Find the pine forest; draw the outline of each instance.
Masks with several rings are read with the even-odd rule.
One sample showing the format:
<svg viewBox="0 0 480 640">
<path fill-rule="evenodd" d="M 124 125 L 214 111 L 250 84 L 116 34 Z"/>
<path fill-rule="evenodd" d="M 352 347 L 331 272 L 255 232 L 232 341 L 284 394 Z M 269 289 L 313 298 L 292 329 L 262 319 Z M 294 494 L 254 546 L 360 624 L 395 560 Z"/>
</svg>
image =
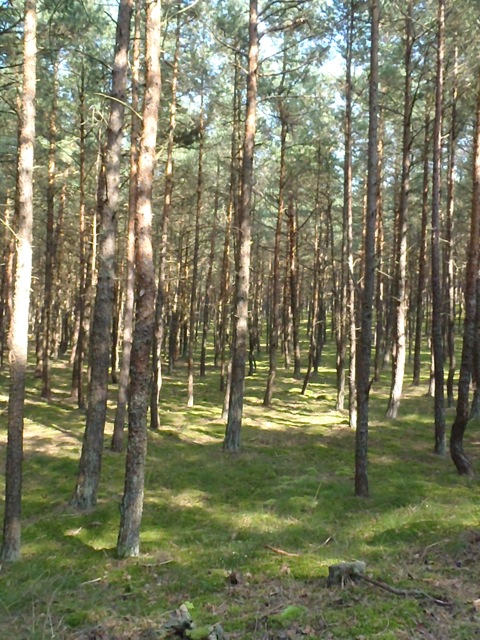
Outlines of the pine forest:
<svg viewBox="0 0 480 640">
<path fill-rule="evenodd" d="M 480 392 L 480 3 L 474 0 L 0 0 L 0 486 L 0 638 L 96 640 L 187 638 L 199 640 L 367 639 L 470 640 L 480 637 L 480 506 L 478 488 Z"/>
</svg>

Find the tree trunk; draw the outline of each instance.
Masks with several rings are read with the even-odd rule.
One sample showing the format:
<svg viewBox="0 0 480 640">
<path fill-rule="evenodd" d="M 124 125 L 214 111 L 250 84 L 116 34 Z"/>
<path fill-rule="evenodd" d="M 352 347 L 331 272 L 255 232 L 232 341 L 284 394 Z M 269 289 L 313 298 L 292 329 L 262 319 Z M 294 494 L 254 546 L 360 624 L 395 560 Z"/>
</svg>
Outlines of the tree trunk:
<svg viewBox="0 0 480 640">
<path fill-rule="evenodd" d="M 217 234 L 217 218 L 219 206 L 219 184 L 220 164 L 218 161 L 217 170 L 217 181 L 214 200 L 213 223 L 210 241 L 210 248 L 208 262 L 208 267 L 205 286 L 205 295 L 203 309 L 201 346 L 200 357 L 200 365 L 199 372 L 201 377 L 206 377 L 206 358 L 208 330 L 210 321 L 211 313 L 213 286 L 212 287 L 213 276 L 213 272 L 215 257 L 215 245 Z"/>
<path fill-rule="evenodd" d="M 388 407 L 385 416 L 390 419 L 397 418 L 402 394 L 406 356 L 406 317 L 407 299 L 406 290 L 408 204 L 410 184 L 411 147 L 412 143 L 411 128 L 411 118 L 413 106 L 411 84 L 413 37 L 412 0 L 407 0 L 407 13 L 405 21 L 405 74 L 402 153 L 402 170 L 400 192 L 400 199 L 397 217 L 397 236 L 398 240 L 397 253 L 397 262 L 395 266 L 395 305 L 396 309 L 395 340 L 391 387 Z"/>
<path fill-rule="evenodd" d="M 293 377 L 299 380 L 301 373 L 300 349 L 299 338 L 299 297 L 298 274 L 298 236 L 297 213 L 295 207 L 292 193 L 290 193 L 287 214 L 289 234 L 289 259 L 290 303 L 292 323 L 292 338 L 294 361 L 294 366 Z"/>
<path fill-rule="evenodd" d="M 134 317 L 135 275 L 134 263 L 135 243 L 135 219 L 137 191 L 138 146 L 141 124 L 141 120 L 134 112 L 138 112 L 139 102 L 141 39 L 141 18 L 143 6 L 143 0 L 135 0 L 134 35 L 132 57 L 132 96 L 131 100 L 132 112 L 130 162 L 129 195 L 126 248 L 125 298 L 123 316 L 123 344 L 118 387 L 117 402 L 111 446 L 112 451 L 118 452 L 122 451 L 124 427 L 127 410 L 130 361 L 132 344 Z"/>
<path fill-rule="evenodd" d="M 189 328 L 188 335 L 188 357 L 187 366 L 188 374 L 187 407 L 194 407 L 194 362 L 195 330 L 197 315 L 198 262 L 200 239 L 200 221 L 202 209 L 203 187 L 203 167 L 204 145 L 204 80 L 202 79 L 199 132 L 198 172 L 197 179 L 195 221 L 195 227 L 190 298 Z"/>
<path fill-rule="evenodd" d="M 112 94 L 105 152 L 104 185 L 105 189 L 99 189 L 97 208 L 100 219 L 99 268 L 91 334 L 89 395 L 86 424 L 77 482 L 71 502 L 72 506 L 83 509 L 91 508 L 96 504 L 103 448 L 103 438 L 106 416 L 109 363 L 115 275 L 115 252 L 120 173 L 121 149 L 128 60 L 128 48 L 130 37 L 130 22 L 134 0 L 121 0 L 118 14 L 115 57 L 112 75 Z"/>
<path fill-rule="evenodd" d="M 249 41 L 246 116 L 242 166 L 242 184 L 241 201 L 238 219 L 239 224 L 238 271 L 235 296 L 236 300 L 235 326 L 232 359 L 232 376 L 228 418 L 223 447 L 225 451 L 237 451 L 240 446 L 240 436 L 242 420 L 246 355 L 248 334 L 248 304 L 251 230 L 251 217 L 253 193 L 253 168 L 256 120 L 257 85 L 258 65 L 258 23 L 257 0 L 250 0 L 249 25 Z"/>
<path fill-rule="evenodd" d="M 80 80 L 79 101 L 79 219 L 79 274 L 77 294 L 75 309 L 75 322 L 74 341 L 71 360 L 72 365 L 71 398 L 77 401 L 79 409 L 84 409 L 83 375 L 83 370 L 85 343 L 85 317 L 87 285 L 86 287 L 87 275 L 86 238 L 85 217 L 85 176 L 86 172 L 85 155 L 86 125 L 85 76 L 85 69 L 82 63 Z"/>
<path fill-rule="evenodd" d="M 361 296 L 361 324 L 358 345 L 357 368 L 357 422 L 355 456 L 355 494 L 360 497 L 368 497 L 369 493 L 367 461 L 371 352 L 372 340 L 371 336 L 375 273 L 375 240 L 378 164 L 378 57 L 379 31 L 379 6 L 377 0 L 370 0 L 371 28 L 370 73 L 369 90 L 369 124 L 368 147 L 367 198 L 364 245 L 364 284 Z"/>
<path fill-rule="evenodd" d="M 135 226 L 136 236 L 135 264 L 136 268 L 136 321 L 131 355 L 128 441 L 124 492 L 121 507 L 121 518 L 117 546 L 118 557 L 139 556 L 140 540 L 140 529 L 143 507 L 144 482 L 147 441 L 147 428 L 146 421 L 150 395 L 152 345 L 155 321 L 155 275 L 152 246 L 152 184 L 154 176 L 156 153 L 156 139 L 161 87 L 160 56 L 161 52 L 161 0 L 147 0 L 145 58 L 146 62 L 145 93 L 142 132 L 139 155 L 137 193 L 137 205 Z"/>
<path fill-rule="evenodd" d="M 48 399 L 51 394 L 50 371 L 50 347 L 52 324 L 53 284 L 54 271 L 53 273 L 54 255 L 53 247 L 54 237 L 54 211 L 56 164 L 57 104 L 58 82 L 58 58 L 53 61 L 53 74 L 52 99 L 49 126 L 48 184 L 47 189 L 47 214 L 45 256 L 43 314 L 42 324 L 43 328 L 42 355 L 41 360 L 42 368 L 41 372 L 42 378 L 42 384 L 41 397 Z"/>
<path fill-rule="evenodd" d="M 440 247 L 440 210 L 442 126 L 443 91 L 443 75 L 445 12 L 445 0 L 438 0 L 437 35 L 437 55 L 435 117 L 434 123 L 433 146 L 432 206 L 431 218 L 432 230 L 431 260 L 432 264 L 432 345 L 434 361 L 434 378 L 435 382 L 434 401 L 435 425 L 435 452 L 440 455 L 444 455 L 446 444 L 445 416 L 444 381 L 444 362 L 442 314 L 443 308 L 441 280 Z"/>
<path fill-rule="evenodd" d="M 16 267 L 14 285 L 12 322 L 9 340 L 10 384 L 8 410 L 8 436 L 6 456 L 5 485 L 5 504 L 3 528 L 3 540 L 0 556 L 3 561 L 15 561 L 20 558 L 23 438 L 25 390 L 25 378 L 28 350 L 29 309 L 32 266 L 33 188 L 35 125 L 36 63 L 36 0 L 25 0 L 24 10 L 23 65 L 23 79 L 18 162 L 17 196 L 19 217 L 17 236 Z"/>
<path fill-rule="evenodd" d="M 463 449 L 463 438 L 469 417 L 469 394 L 473 365 L 473 357 L 475 337 L 475 325 L 477 301 L 477 280 L 479 276 L 480 198 L 480 76 L 478 82 L 476 124 L 473 165 L 473 184 L 471 218 L 469 250 L 467 260 L 465 298 L 465 310 L 462 355 L 458 388 L 458 396 L 456 410 L 456 416 L 452 427 L 450 439 L 450 454 L 459 474 L 473 476 L 473 468 Z"/>
<path fill-rule="evenodd" d="M 425 132 L 423 152 L 423 176 L 421 230 L 420 241 L 418 264 L 418 277 L 416 293 L 416 312 L 413 375 L 412 384 L 416 386 L 420 385 L 421 357 L 423 322 L 425 310 L 424 298 L 426 278 L 427 254 L 427 235 L 428 213 L 429 171 L 429 137 L 430 121 L 428 107 L 425 117 Z"/>
<path fill-rule="evenodd" d="M 455 184 L 455 171 L 457 136 L 457 107 L 458 89 L 457 85 L 458 67 L 458 48 L 455 43 L 454 50 L 454 63 L 453 76 L 451 126 L 449 140 L 449 156 L 448 161 L 446 217 L 444 251 L 444 289 L 445 311 L 444 315 L 445 325 L 445 342 L 449 366 L 446 389 L 447 389 L 447 407 L 454 407 L 454 389 L 456 365 L 455 350 L 455 322 L 456 318 L 455 297 L 455 250 L 453 238 L 454 224 Z"/>
<path fill-rule="evenodd" d="M 280 286 L 281 282 L 280 261 L 280 255 L 282 235 L 282 224 L 285 208 L 284 200 L 286 179 L 286 161 L 285 163 L 286 149 L 287 123 L 285 110 L 282 97 L 279 101 L 279 112 L 281 123 L 280 152 L 279 183 L 277 218 L 275 232 L 274 250 L 272 270 L 271 289 L 271 314 L 270 329 L 269 352 L 269 369 L 267 379 L 267 384 L 263 401 L 263 406 L 270 406 L 273 398 L 274 383 L 276 374 L 280 323 Z M 285 56 L 284 59 L 284 67 L 283 74 L 285 74 Z"/>
<path fill-rule="evenodd" d="M 160 428 L 159 409 L 160 392 L 162 385 L 162 362 L 161 358 L 165 334 L 166 279 L 168 235 L 174 185 L 173 175 L 174 167 L 173 163 L 174 137 L 176 125 L 177 91 L 180 48 L 180 20 L 181 12 L 178 10 L 175 40 L 175 50 L 173 64 L 169 121 L 169 132 L 167 146 L 167 156 L 165 170 L 165 185 L 163 211 L 160 234 L 161 240 L 158 274 L 158 284 L 156 300 L 155 323 L 155 329 L 153 341 L 153 372 L 150 409 L 151 428 L 156 429 Z"/>
</svg>

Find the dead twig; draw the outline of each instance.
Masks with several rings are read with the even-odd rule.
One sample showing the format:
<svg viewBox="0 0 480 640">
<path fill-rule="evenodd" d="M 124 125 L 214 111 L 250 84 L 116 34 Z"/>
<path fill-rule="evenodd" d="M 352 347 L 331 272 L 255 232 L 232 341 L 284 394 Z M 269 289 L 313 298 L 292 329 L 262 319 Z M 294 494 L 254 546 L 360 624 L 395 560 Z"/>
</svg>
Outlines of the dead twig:
<svg viewBox="0 0 480 640">
<path fill-rule="evenodd" d="M 385 583 L 366 576 L 367 575 L 358 575 L 355 577 L 384 590 L 395 595 L 407 597 L 420 598 L 424 598 L 440 606 L 447 607 L 453 606 L 452 602 L 442 600 L 431 595 L 421 590 L 414 589 L 414 590 L 395 588 Z"/>
<path fill-rule="evenodd" d="M 288 557 L 300 557 L 300 555 L 301 554 L 288 552 L 278 548 L 276 548 L 270 545 L 266 544 L 265 547 L 275 553 Z"/>
</svg>

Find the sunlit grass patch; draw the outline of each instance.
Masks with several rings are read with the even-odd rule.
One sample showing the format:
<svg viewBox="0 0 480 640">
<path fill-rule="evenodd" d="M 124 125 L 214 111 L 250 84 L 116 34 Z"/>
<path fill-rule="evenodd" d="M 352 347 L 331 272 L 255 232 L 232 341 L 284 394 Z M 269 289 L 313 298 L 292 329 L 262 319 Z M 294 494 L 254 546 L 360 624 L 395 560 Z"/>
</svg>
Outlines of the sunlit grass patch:
<svg viewBox="0 0 480 640">
<path fill-rule="evenodd" d="M 217 372 L 212 370 L 196 387 L 194 408 L 186 408 L 185 373 L 183 366 L 165 378 L 162 392 L 160 432 L 149 434 L 141 558 L 120 561 L 114 558 L 125 464 L 124 454 L 114 454 L 108 449 L 115 399 L 112 389 L 98 507 L 84 514 L 67 506 L 75 483 L 85 416 L 67 401 L 68 371 L 63 362 L 53 373 L 59 400 L 41 402 L 33 379 L 29 380 L 25 428 L 23 559 L 13 566 L 3 566 L 0 573 L 0 637 L 39 638 L 71 638 L 73 631 L 98 624 L 121 633 L 157 626 L 166 614 L 184 601 L 192 601 L 198 625 L 220 621 L 233 638 L 259 639 L 269 633 L 311 629 L 314 637 L 416 638 L 423 627 L 436 637 L 472 638 L 472 606 L 478 583 L 477 563 L 469 559 L 480 560 L 480 542 L 474 542 L 479 525 L 478 481 L 458 478 L 449 460 L 433 455 L 432 400 L 425 395 L 426 387 L 405 389 L 399 420 L 385 421 L 387 388 L 374 387 L 371 404 L 370 453 L 371 499 L 358 501 L 353 494 L 355 434 L 349 429 L 347 413 L 335 411 L 334 373 L 327 351 L 320 374 L 311 380 L 305 395 L 300 395 L 301 383 L 280 369 L 272 408 L 262 407 L 266 367 L 260 359 L 257 374 L 247 378 L 241 453 L 229 456 L 222 452 L 223 428 Z M 455 614 L 447 611 L 432 618 L 419 600 L 395 596 L 363 583 L 328 590 L 325 582 L 330 564 L 353 559 L 365 560 L 369 573 L 394 585 L 437 591 L 455 601 Z M 478 459 L 478 437 L 469 426 L 465 447 Z M 231 571 L 239 574 L 238 584 L 231 584 Z"/>
</svg>

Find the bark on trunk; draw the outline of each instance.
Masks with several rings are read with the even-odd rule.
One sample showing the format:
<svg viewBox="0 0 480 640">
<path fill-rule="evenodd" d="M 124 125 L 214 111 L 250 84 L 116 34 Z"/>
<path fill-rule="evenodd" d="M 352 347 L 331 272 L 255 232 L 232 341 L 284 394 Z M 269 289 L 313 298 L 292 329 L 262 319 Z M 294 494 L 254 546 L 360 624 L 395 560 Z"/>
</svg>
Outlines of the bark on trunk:
<svg viewBox="0 0 480 640">
<path fill-rule="evenodd" d="M 473 181 L 470 238 L 467 262 L 465 297 L 465 310 L 462 355 L 458 388 L 458 396 L 456 410 L 456 416 L 452 427 L 450 439 L 450 454 L 459 474 L 473 476 L 473 468 L 463 449 L 463 438 L 469 417 L 469 395 L 473 366 L 473 357 L 475 337 L 475 325 L 477 301 L 477 280 L 479 276 L 480 198 L 480 77 L 477 97 L 477 106 L 476 127 L 474 148 Z"/>
<path fill-rule="evenodd" d="M 194 349 L 196 340 L 195 331 L 197 316 L 198 263 L 200 240 L 200 221 L 202 210 L 203 184 L 204 130 L 204 81 L 202 80 L 199 132 L 199 143 L 198 166 L 196 197 L 195 222 L 195 227 L 190 298 L 189 326 L 188 337 L 188 356 L 187 367 L 188 373 L 187 396 L 187 407 L 194 407 Z"/>
<path fill-rule="evenodd" d="M 123 449 L 123 437 L 127 408 L 130 361 L 132 345 L 134 320 L 135 272 L 134 263 L 135 241 L 135 220 L 137 187 L 138 149 L 141 121 L 137 115 L 139 107 L 139 102 L 141 39 L 141 18 L 143 6 L 143 0 L 136 0 L 135 6 L 134 33 L 132 57 L 132 96 L 131 100 L 132 112 L 130 161 L 129 196 L 126 249 L 125 297 L 123 319 L 123 341 L 116 408 L 111 446 L 112 451 L 119 452 Z"/>
<path fill-rule="evenodd" d="M 369 92 L 369 126 L 368 149 L 367 199 L 364 244 L 364 283 L 361 299 L 361 324 L 358 347 L 357 368 L 357 422 L 355 456 L 355 494 L 360 497 L 368 497 L 369 493 L 367 461 L 371 354 L 372 338 L 371 336 L 375 273 L 375 236 L 378 168 L 378 62 L 379 26 L 379 6 L 377 0 L 370 0 L 371 28 L 370 73 Z"/>
<path fill-rule="evenodd" d="M 444 360 L 442 315 L 443 307 L 441 279 L 440 218 L 442 129 L 443 81 L 444 71 L 443 66 L 444 50 L 445 10 L 445 0 L 438 0 L 437 30 L 437 53 L 436 94 L 433 151 L 432 202 L 431 222 L 432 226 L 432 244 L 431 248 L 432 274 L 432 345 L 434 361 L 434 378 L 435 382 L 434 401 L 435 427 L 435 452 L 440 455 L 445 454 L 446 440 L 445 416 L 444 381 Z"/>
<path fill-rule="evenodd" d="M 100 475 L 106 414 L 114 290 L 115 272 L 115 253 L 120 172 L 121 149 L 128 60 L 128 48 L 130 37 L 130 24 L 133 4 L 133 0 L 121 0 L 118 14 L 115 57 L 112 75 L 112 94 L 105 152 L 105 189 L 99 189 L 97 208 L 100 219 L 99 266 L 91 334 L 90 357 L 90 378 L 87 417 L 77 482 L 71 502 L 72 506 L 83 509 L 90 508 L 96 504 Z"/>
<path fill-rule="evenodd" d="M 144 482 L 147 441 L 147 411 L 150 399 L 151 357 L 155 318 L 155 276 L 152 246 L 152 183 L 154 178 L 156 139 L 161 87 L 160 58 L 161 50 L 161 0 L 147 0 L 146 23 L 146 46 L 145 50 L 146 70 L 142 133 L 139 156 L 137 192 L 137 205 L 135 226 L 136 236 L 136 319 L 131 357 L 128 440 L 124 492 L 121 507 L 121 518 L 117 546 L 118 557 L 138 556 L 140 547 L 140 530 L 143 508 Z"/>
<path fill-rule="evenodd" d="M 20 135 L 19 139 L 17 193 L 19 220 L 17 236 L 16 267 L 14 286 L 12 324 L 9 339 L 10 384 L 8 410 L 8 435 L 6 457 L 5 484 L 5 505 L 3 527 L 3 538 L 0 556 L 3 561 L 15 561 L 20 558 L 23 438 L 23 418 L 25 395 L 25 378 L 28 350 L 28 332 L 32 261 L 33 191 L 34 150 L 35 132 L 36 56 L 36 0 L 26 0 L 24 7 L 23 78 Z"/>
<path fill-rule="evenodd" d="M 153 373 L 150 410 L 151 429 L 158 429 L 160 426 L 159 407 L 160 393 L 162 385 L 162 361 L 161 357 L 165 335 L 166 288 L 167 250 L 170 216 L 172 208 L 172 201 L 174 186 L 173 174 L 174 170 L 173 160 L 174 142 L 174 136 L 176 125 L 177 91 L 180 48 L 180 10 L 177 15 L 175 54 L 174 54 L 171 89 L 172 93 L 171 97 L 169 119 L 169 132 L 167 146 L 167 155 L 165 171 L 165 185 L 163 211 L 160 234 L 161 240 L 158 274 L 158 286 L 156 299 L 155 328 L 153 343 Z"/>
<path fill-rule="evenodd" d="M 423 176 L 421 230 L 418 264 L 418 277 L 416 295 L 416 314 L 414 356 L 413 375 L 412 384 L 417 387 L 420 383 L 423 322 L 425 311 L 424 296 L 426 279 L 427 253 L 427 234 L 428 212 L 429 174 L 429 139 L 430 119 L 428 109 L 427 110 L 425 120 L 425 132 L 423 152 Z"/>
<path fill-rule="evenodd" d="M 271 313 L 269 349 L 269 368 L 266 388 L 263 401 L 263 406 L 270 406 L 272 402 L 277 363 L 277 355 L 279 338 L 280 320 L 280 287 L 281 283 L 280 262 L 280 255 L 282 235 L 282 224 L 285 208 L 285 204 L 284 200 L 286 179 L 286 161 L 285 163 L 286 148 L 287 124 L 285 110 L 282 99 L 280 99 L 279 106 L 279 112 L 281 123 L 281 130 L 278 205 L 275 233 L 271 286 Z"/>
<path fill-rule="evenodd" d="M 253 190 L 253 168 L 256 120 L 257 85 L 258 65 L 258 21 L 257 0 L 250 0 L 249 25 L 249 41 L 246 118 L 243 152 L 241 204 L 238 219 L 239 224 L 238 273 L 236 283 L 236 307 L 234 340 L 232 358 L 232 376 L 228 418 L 223 447 L 225 451 L 237 451 L 240 446 L 240 436 L 242 420 L 246 355 L 248 335 L 248 304 L 250 257 L 251 221 Z"/>
<path fill-rule="evenodd" d="M 57 127 L 56 123 L 57 113 L 58 71 L 58 58 L 53 61 L 53 73 L 52 100 L 49 125 L 49 145 L 47 199 L 47 213 L 45 259 L 43 315 L 42 370 L 42 384 L 41 397 L 47 399 L 51 396 L 50 373 L 50 350 L 53 296 L 54 258 L 54 215 L 56 160 L 56 141 Z"/>
<path fill-rule="evenodd" d="M 390 419 L 397 418 L 402 394 L 405 369 L 406 353 L 406 325 L 407 291 L 406 286 L 407 264 L 407 240 L 408 206 L 410 183 L 411 146 L 412 142 L 411 129 L 411 119 L 413 103 L 412 98 L 411 81 L 413 38 L 412 0 L 408 0 L 407 7 L 405 38 L 405 75 L 402 154 L 402 171 L 397 226 L 398 249 L 397 254 L 397 262 L 395 266 L 395 287 L 396 291 L 395 302 L 396 309 L 395 340 L 391 388 L 386 417 Z"/>
</svg>

